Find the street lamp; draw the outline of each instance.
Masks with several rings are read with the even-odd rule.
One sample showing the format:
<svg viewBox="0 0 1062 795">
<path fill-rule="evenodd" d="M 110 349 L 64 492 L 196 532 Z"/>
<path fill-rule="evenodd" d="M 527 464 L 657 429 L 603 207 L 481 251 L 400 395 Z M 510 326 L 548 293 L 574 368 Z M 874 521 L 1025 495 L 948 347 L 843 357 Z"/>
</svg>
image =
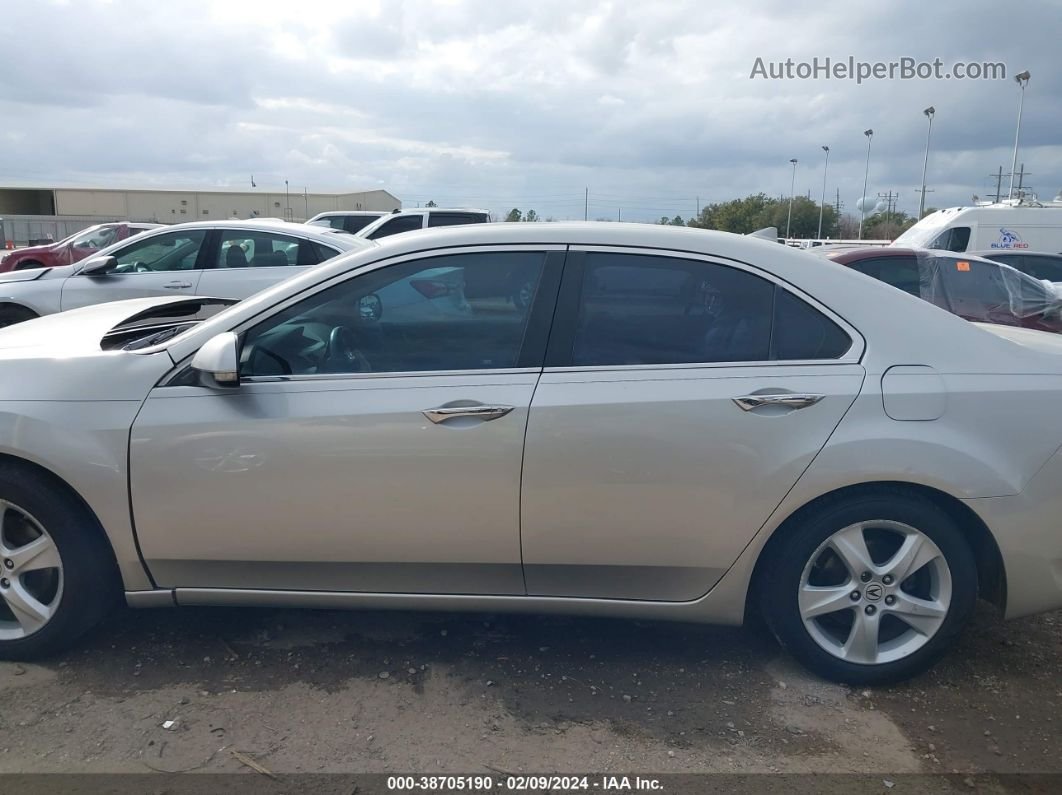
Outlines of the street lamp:
<svg viewBox="0 0 1062 795">
<path fill-rule="evenodd" d="M 822 240 L 822 228 L 824 207 L 827 175 L 828 161 L 830 149 L 829 146 L 823 145 L 821 148 L 825 153 L 824 174 L 823 179 L 822 196 L 820 202 L 820 212 L 818 226 L 817 239 Z"/>
<path fill-rule="evenodd" d="M 1017 166 L 1018 149 L 1024 92 L 1030 78 L 1030 73 L 1027 69 L 1014 77 L 1021 90 L 1019 101 L 1017 124 L 1014 148 L 1010 178 L 1010 185 L 1008 198 L 1013 199 L 1014 189 L 1014 179 Z"/>
<path fill-rule="evenodd" d="M 790 232 L 792 212 L 795 188 L 795 171 L 798 160 L 794 158 L 789 161 L 793 167 L 792 172 L 791 191 L 789 203 L 786 232 L 786 239 L 788 240 L 790 236 Z"/>
<path fill-rule="evenodd" d="M 865 214 L 865 205 L 866 193 L 868 184 L 870 156 L 873 133 L 873 129 L 868 129 L 863 132 L 868 141 L 868 148 L 867 153 L 865 175 L 863 193 L 861 198 L 860 217 L 858 235 L 857 239 L 862 239 L 862 234 L 863 222 Z"/>
<path fill-rule="evenodd" d="M 935 108 L 931 106 L 923 110 L 923 114 L 928 118 L 929 124 L 922 176 L 920 201 L 918 215 L 918 220 L 924 216 L 926 188 L 926 177 L 931 133 L 933 120 L 935 113 Z"/>
</svg>

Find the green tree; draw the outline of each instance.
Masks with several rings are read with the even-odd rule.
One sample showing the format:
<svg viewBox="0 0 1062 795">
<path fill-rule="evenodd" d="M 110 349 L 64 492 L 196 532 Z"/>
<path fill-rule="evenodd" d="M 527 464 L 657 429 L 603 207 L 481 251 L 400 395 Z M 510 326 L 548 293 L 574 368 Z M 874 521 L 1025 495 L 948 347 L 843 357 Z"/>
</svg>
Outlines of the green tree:
<svg viewBox="0 0 1062 795">
<path fill-rule="evenodd" d="M 508 214 L 505 219 L 506 222 L 520 222 L 523 218 L 522 211 L 514 207 Z"/>
<path fill-rule="evenodd" d="M 535 210 L 529 209 L 523 218 L 523 221 L 528 222 L 538 222 L 539 218 Z"/>
<path fill-rule="evenodd" d="M 686 223 L 680 215 L 676 215 L 669 223 L 670 225 L 677 226 L 686 226 Z"/>
<path fill-rule="evenodd" d="M 706 205 L 697 217 L 688 222 L 688 226 L 746 234 L 771 226 L 777 227 L 780 235 L 784 235 L 789 217 L 789 199 L 774 199 L 760 192 L 740 199 Z M 819 205 L 805 197 L 794 197 L 790 227 L 790 236 L 798 238 L 814 238 L 818 231 Z M 822 236 L 836 237 L 837 232 L 837 221 L 835 209 L 830 205 L 825 205 L 822 214 Z"/>
<path fill-rule="evenodd" d="M 661 216 L 660 220 L 658 221 L 658 225 L 668 225 L 671 223 L 667 216 Z"/>
<path fill-rule="evenodd" d="M 426 204 L 425 207 L 430 208 L 436 207 L 438 206 L 433 200 L 429 200 Z"/>
<path fill-rule="evenodd" d="M 895 211 L 891 213 L 876 213 L 865 218 L 863 224 L 863 239 L 892 240 L 916 222 L 915 218 L 908 216 L 904 211 Z"/>
</svg>

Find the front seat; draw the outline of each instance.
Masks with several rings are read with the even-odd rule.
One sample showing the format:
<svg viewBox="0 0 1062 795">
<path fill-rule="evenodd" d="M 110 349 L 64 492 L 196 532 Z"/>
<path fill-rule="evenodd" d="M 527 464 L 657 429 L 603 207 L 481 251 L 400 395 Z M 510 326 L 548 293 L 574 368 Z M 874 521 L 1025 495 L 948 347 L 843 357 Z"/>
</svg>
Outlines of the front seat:
<svg viewBox="0 0 1062 795">
<path fill-rule="evenodd" d="M 242 247 L 236 244 L 230 244 L 226 251 L 225 263 L 227 268 L 244 268 L 248 267 L 248 260 L 245 252 Z"/>
</svg>

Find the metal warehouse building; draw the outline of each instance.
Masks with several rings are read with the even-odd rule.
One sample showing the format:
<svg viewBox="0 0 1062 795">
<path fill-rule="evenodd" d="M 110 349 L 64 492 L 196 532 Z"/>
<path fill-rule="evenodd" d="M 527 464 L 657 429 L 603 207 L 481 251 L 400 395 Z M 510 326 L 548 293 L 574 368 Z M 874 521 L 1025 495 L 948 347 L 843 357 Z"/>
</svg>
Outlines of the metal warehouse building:
<svg viewBox="0 0 1062 795">
<path fill-rule="evenodd" d="M 335 210 L 372 210 L 389 211 L 401 208 L 401 201 L 383 189 L 344 193 L 269 192 L 264 190 L 230 191 L 143 190 L 91 188 L 44 188 L 0 187 L 1 248 L 8 239 L 21 246 L 34 239 L 60 239 L 92 224 L 115 220 L 129 220 L 174 223 L 210 219 L 270 217 L 301 221 L 321 212 Z"/>
</svg>

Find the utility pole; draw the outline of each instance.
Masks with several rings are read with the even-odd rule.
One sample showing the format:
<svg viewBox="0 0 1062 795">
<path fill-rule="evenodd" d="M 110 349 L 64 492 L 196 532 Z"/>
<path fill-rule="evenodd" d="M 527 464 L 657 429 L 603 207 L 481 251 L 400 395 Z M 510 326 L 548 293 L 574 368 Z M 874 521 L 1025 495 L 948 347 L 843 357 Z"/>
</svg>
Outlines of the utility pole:
<svg viewBox="0 0 1062 795">
<path fill-rule="evenodd" d="M 1017 188 L 1020 195 L 1023 187 L 1023 182 L 1024 176 L 1031 175 L 1024 171 L 1024 163 L 1022 163 L 1019 170 L 1018 175 L 1018 184 Z"/>
<path fill-rule="evenodd" d="M 841 211 L 843 204 L 840 198 L 839 188 L 836 189 L 835 209 L 836 217 L 839 223 Z"/>
<path fill-rule="evenodd" d="M 617 222 L 621 222 L 622 221 L 621 212 L 621 208 L 617 208 Z"/>
<path fill-rule="evenodd" d="M 700 209 L 699 194 L 696 198 L 696 215 L 695 217 L 699 218 L 700 213 Z"/>
<path fill-rule="evenodd" d="M 1001 164 L 998 169 L 997 173 L 989 175 L 991 177 L 995 177 L 997 182 L 997 187 L 994 196 L 994 203 L 998 203 L 1001 199 L 1001 186 L 1003 175 L 1003 168 Z"/>
<path fill-rule="evenodd" d="M 308 204 L 308 188 L 304 185 L 304 210 L 305 214 L 304 219 L 309 221 Z"/>
<path fill-rule="evenodd" d="M 584 221 L 588 221 L 588 199 L 589 189 L 587 186 L 584 191 Z"/>
<path fill-rule="evenodd" d="M 885 228 L 886 236 L 891 237 L 891 216 L 895 207 L 895 203 L 898 198 L 899 194 L 891 191 L 884 193 L 878 193 L 878 198 L 886 200 L 886 221 Z"/>
</svg>

